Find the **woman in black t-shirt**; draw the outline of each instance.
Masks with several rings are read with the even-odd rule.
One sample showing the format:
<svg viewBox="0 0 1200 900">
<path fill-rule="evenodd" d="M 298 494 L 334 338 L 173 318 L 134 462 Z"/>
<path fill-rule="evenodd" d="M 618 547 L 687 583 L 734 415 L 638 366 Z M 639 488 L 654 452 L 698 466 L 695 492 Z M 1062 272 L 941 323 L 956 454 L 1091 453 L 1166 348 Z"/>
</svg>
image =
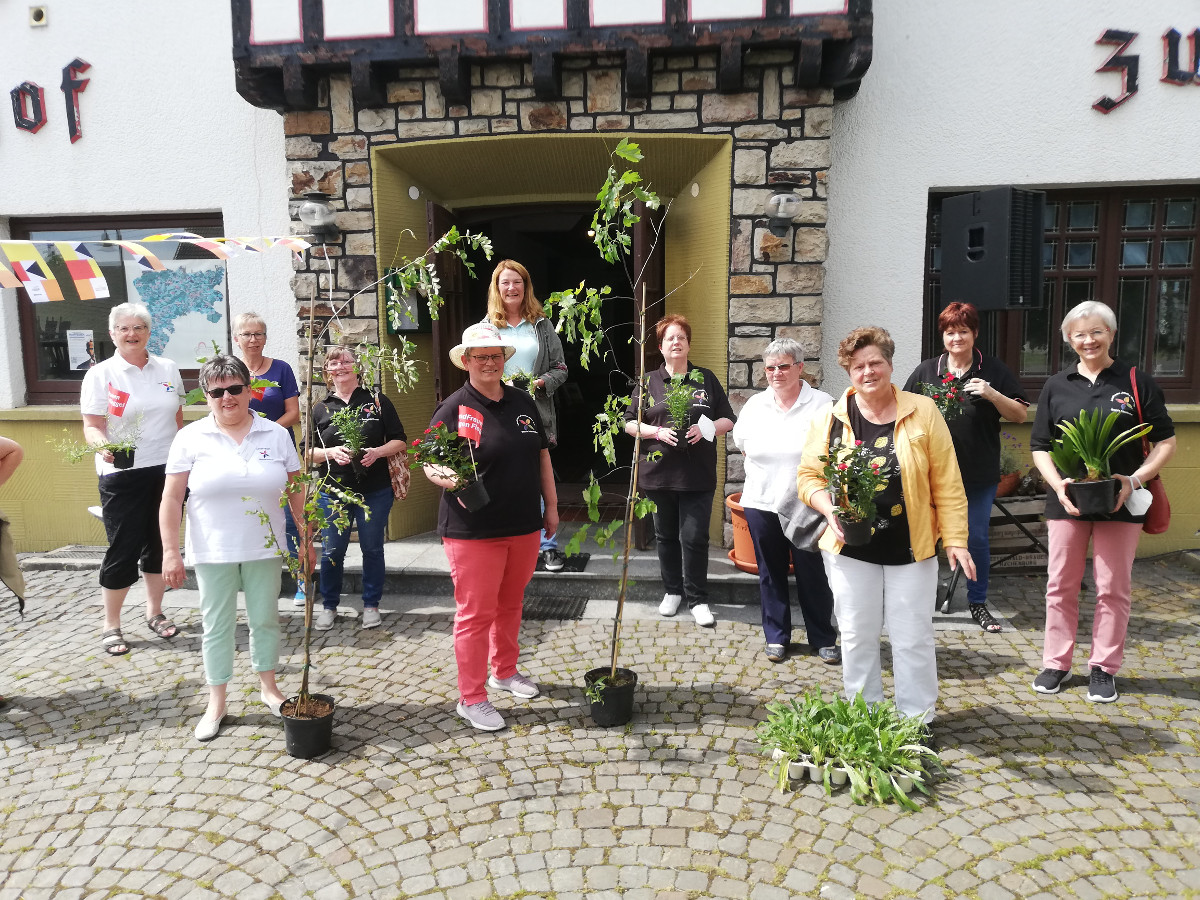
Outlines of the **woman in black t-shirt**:
<svg viewBox="0 0 1200 900">
<path fill-rule="evenodd" d="M 986 606 L 990 566 L 989 530 L 992 507 L 1000 477 L 1000 452 L 999 423 L 1001 419 L 1018 424 L 1026 420 L 1028 403 L 1014 375 L 999 359 L 982 354 L 975 346 L 979 328 L 978 312 L 971 304 L 955 302 L 948 305 L 937 318 L 946 353 L 923 361 L 909 377 L 904 390 L 920 394 L 920 383 L 954 385 L 969 398 L 961 414 L 947 420 L 967 495 L 969 531 L 968 545 L 978 577 L 968 582 L 967 593 L 971 615 L 985 632 L 994 633 L 1003 630 Z"/>
<path fill-rule="evenodd" d="M 329 476 L 343 487 L 364 497 L 365 506 L 348 505 L 349 522 L 356 527 L 363 559 L 363 628 L 372 628 L 381 625 L 379 606 L 385 577 L 384 538 L 387 521 L 394 499 L 386 457 L 406 451 L 406 434 L 392 403 L 382 394 L 374 395 L 360 386 L 356 356 L 349 347 L 334 347 L 328 351 L 324 366 L 325 379 L 330 391 L 324 400 L 313 405 L 312 426 L 316 436 L 311 452 L 312 463 L 320 465 L 320 474 Z M 348 546 L 350 527 L 339 531 L 332 522 L 323 530 L 320 570 L 320 591 L 323 605 L 313 626 L 320 631 L 333 628 L 342 586 L 344 557 Z M 367 448 L 360 460 L 354 460 L 332 419 L 332 414 L 346 408 L 358 409 Z M 332 498 L 323 492 L 318 499 L 327 512 L 331 509 Z"/>
<path fill-rule="evenodd" d="M 709 523 L 716 486 L 716 437 L 733 430 L 735 416 L 722 386 L 712 371 L 689 364 L 691 326 L 682 315 L 667 315 L 656 324 L 655 331 L 664 363 L 647 377 L 649 401 L 642 410 L 641 433 L 644 462 L 639 467 L 638 486 L 657 507 L 653 516 L 657 551 L 665 593 L 658 612 L 665 616 L 674 616 L 684 598 L 696 623 L 711 628 L 716 621 L 707 603 Z M 666 401 L 667 388 L 674 376 L 684 376 L 691 393 L 687 422 L 676 432 Z M 639 388 L 627 410 L 626 432 L 632 436 L 638 433 L 638 407 L 644 402 Z M 699 423 L 702 416 L 711 420 L 715 434 L 707 440 Z"/>
</svg>

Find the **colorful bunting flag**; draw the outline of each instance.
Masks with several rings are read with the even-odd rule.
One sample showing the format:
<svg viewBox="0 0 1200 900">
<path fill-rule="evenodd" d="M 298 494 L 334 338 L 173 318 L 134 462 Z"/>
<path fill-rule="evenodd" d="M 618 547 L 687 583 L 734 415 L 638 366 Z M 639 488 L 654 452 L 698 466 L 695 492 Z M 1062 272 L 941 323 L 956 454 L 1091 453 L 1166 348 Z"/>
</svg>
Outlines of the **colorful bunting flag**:
<svg viewBox="0 0 1200 900">
<path fill-rule="evenodd" d="M 80 299 L 88 300 L 109 298 L 110 294 L 107 284 L 99 267 L 83 242 L 54 242 L 64 259 L 67 269 L 73 280 Z"/>
<path fill-rule="evenodd" d="M 9 259 L 14 273 L 24 286 L 32 302 L 60 301 L 64 299 L 60 286 L 36 247 L 30 241 L 0 242 L 0 247 Z"/>
<path fill-rule="evenodd" d="M 108 241 L 99 241 L 94 243 L 109 244 L 119 246 L 127 251 L 133 258 L 135 263 L 148 270 L 162 271 L 166 268 L 157 257 L 143 246 L 132 241 L 120 240 L 110 240 Z"/>
<path fill-rule="evenodd" d="M 0 288 L 18 288 L 22 282 L 0 262 Z"/>
</svg>

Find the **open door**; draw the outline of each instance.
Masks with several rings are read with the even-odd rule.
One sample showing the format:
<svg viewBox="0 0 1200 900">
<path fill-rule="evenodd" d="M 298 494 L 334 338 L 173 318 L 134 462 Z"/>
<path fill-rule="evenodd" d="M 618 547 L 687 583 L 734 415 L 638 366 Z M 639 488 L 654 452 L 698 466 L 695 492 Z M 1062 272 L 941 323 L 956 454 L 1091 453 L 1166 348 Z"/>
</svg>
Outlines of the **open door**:
<svg viewBox="0 0 1200 900">
<path fill-rule="evenodd" d="M 467 325 L 466 318 L 467 297 L 466 288 L 466 271 L 461 261 L 453 252 L 445 251 L 435 256 L 434 263 L 441 285 L 441 295 L 445 301 L 432 330 L 432 365 L 436 404 L 441 402 L 465 383 L 467 373 L 452 364 L 448 356 L 449 350 L 458 344 Z M 427 204 L 427 246 L 431 245 L 457 223 L 453 213 L 430 200 Z"/>
</svg>

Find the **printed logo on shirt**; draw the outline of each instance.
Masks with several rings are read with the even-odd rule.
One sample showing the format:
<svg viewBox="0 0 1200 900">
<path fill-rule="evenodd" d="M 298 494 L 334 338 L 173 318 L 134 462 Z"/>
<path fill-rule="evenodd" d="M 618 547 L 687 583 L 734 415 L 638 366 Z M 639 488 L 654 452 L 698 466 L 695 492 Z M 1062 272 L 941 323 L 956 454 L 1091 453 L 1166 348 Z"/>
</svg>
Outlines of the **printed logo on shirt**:
<svg viewBox="0 0 1200 900">
<path fill-rule="evenodd" d="M 167 393 L 171 393 L 175 391 L 175 387 L 172 383 L 168 381 L 164 381 L 159 384 L 164 387 L 164 388 Z"/>
<path fill-rule="evenodd" d="M 702 389 L 698 389 L 693 392 L 693 406 L 700 406 L 707 407 L 709 404 L 709 398 L 706 390 Z"/>
<path fill-rule="evenodd" d="M 128 392 L 121 391 L 109 382 L 107 390 L 108 398 L 108 414 L 117 417 L 122 417 L 130 396 Z"/>
<path fill-rule="evenodd" d="M 536 425 L 531 417 L 527 415 L 521 415 L 517 417 L 516 421 L 521 433 L 537 433 Z"/>
<path fill-rule="evenodd" d="M 1135 407 L 1135 402 L 1133 397 L 1129 392 L 1122 391 L 1114 393 L 1110 398 L 1112 406 L 1111 411 L 1127 413 L 1133 414 Z"/>
<path fill-rule="evenodd" d="M 266 460 L 270 459 L 270 452 L 269 448 L 257 448 L 256 453 L 259 459 Z"/>
<path fill-rule="evenodd" d="M 375 418 L 381 418 L 381 412 L 379 406 L 374 403 L 369 403 L 360 407 L 363 416 L 368 419 Z"/>
</svg>

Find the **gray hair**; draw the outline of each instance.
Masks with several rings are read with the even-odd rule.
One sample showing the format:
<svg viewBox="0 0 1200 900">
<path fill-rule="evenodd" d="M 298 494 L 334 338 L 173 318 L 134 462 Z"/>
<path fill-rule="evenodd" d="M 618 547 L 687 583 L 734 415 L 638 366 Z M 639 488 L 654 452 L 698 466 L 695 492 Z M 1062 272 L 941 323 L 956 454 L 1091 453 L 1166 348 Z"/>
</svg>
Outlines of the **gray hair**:
<svg viewBox="0 0 1200 900">
<path fill-rule="evenodd" d="M 803 348 L 799 342 L 791 338 L 776 338 L 769 343 L 762 353 L 763 361 L 772 356 L 786 356 L 792 359 L 793 364 L 803 364 Z"/>
<path fill-rule="evenodd" d="M 109 312 L 108 323 L 109 332 L 113 330 L 121 318 L 130 317 L 135 317 L 142 321 L 148 329 L 152 327 L 152 317 L 145 304 L 138 302 L 125 302 L 112 307 Z"/>
<path fill-rule="evenodd" d="M 248 369 L 244 363 L 236 357 L 225 355 L 219 355 L 204 363 L 199 371 L 199 384 L 202 389 L 207 391 L 209 386 L 213 381 L 220 380 L 235 379 L 246 385 L 251 384 L 251 377 Z"/>
<path fill-rule="evenodd" d="M 1115 333 L 1117 329 L 1117 321 L 1114 311 L 1107 305 L 1100 301 L 1090 300 L 1078 304 L 1067 313 L 1062 321 L 1061 332 L 1064 341 L 1069 343 L 1070 324 L 1080 319 L 1094 317 L 1099 317 L 1110 331 Z"/>
<path fill-rule="evenodd" d="M 255 323 L 261 326 L 264 333 L 267 331 L 265 320 L 258 314 L 252 311 L 249 311 L 236 315 L 233 322 L 233 331 L 236 336 L 243 328 L 252 323 Z"/>
</svg>

